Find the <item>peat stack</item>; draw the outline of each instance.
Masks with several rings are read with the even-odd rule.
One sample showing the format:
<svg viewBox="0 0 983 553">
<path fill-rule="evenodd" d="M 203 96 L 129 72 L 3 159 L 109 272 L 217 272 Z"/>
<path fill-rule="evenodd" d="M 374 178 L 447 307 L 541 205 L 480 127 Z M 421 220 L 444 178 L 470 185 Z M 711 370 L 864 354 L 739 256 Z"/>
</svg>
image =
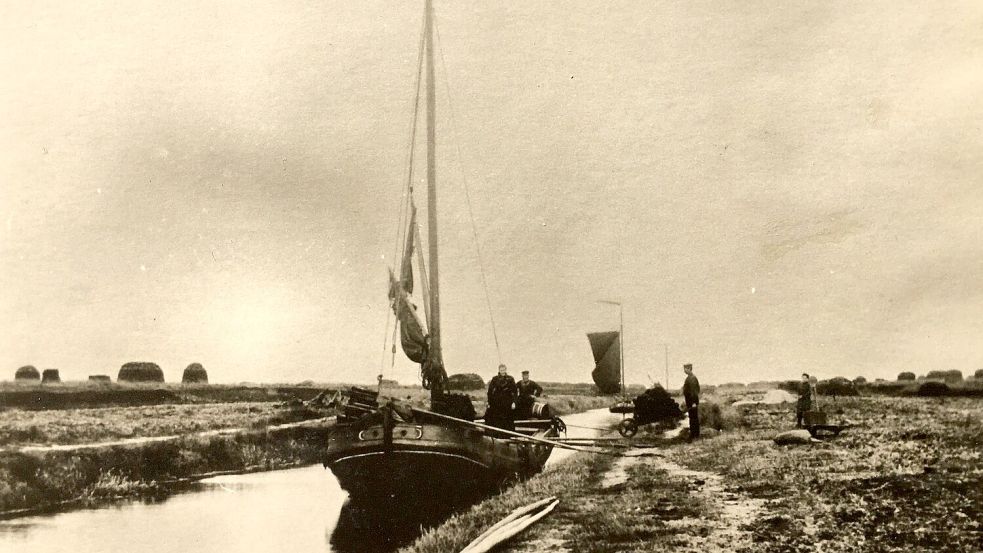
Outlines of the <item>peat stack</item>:
<svg viewBox="0 0 983 553">
<path fill-rule="evenodd" d="M 942 397 L 950 395 L 950 388 L 945 382 L 929 381 L 920 385 L 916 393 L 918 396 L 927 397 Z"/>
<path fill-rule="evenodd" d="M 106 384 L 111 383 L 111 377 L 107 375 L 90 375 L 87 379 L 91 382 L 102 384 Z"/>
<path fill-rule="evenodd" d="M 448 377 L 448 387 L 452 389 L 463 390 L 479 390 L 484 389 L 485 383 L 480 375 L 472 373 L 463 373 L 461 374 L 455 374 Z"/>
<path fill-rule="evenodd" d="M 42 374 L 41 380 L 42 384 L 47 383 L 59 383 L 61 382 L 59 370 L 57 369 L 45 369 Z"/>
<path fill-rule="evenodd" d="M 164 377 L 162 369 L 156 363 L 146 362 L 129 362 L 122 365 L 117 377 L 117 382 L 164 382 Z"/>
<path fill-rule="evenodd" d="M 654 386 L 635 398 L 633 401 L 637 419 L 640 415 L 643 420 L 656 421 L 664 421 L 677 420 L 683 416 L 682 411 L 677 403 L 661 385 L 655 384 Z"/>
<path fill-rule="evenodd" d="M 33 365 L 26 365 L 17 369 L 15 373 L 15 381 L 20 382 L 25 382 L 40 381 L 41 376 L 38 370 Z"/>
<path fill-rule="evenodd" d="M 933 370 L 928 372 L 925 378 L 927 380 L 932 380 L 941 381 L 950 384 L 957 384 L 963 381 L 963 376 L 960 370 Z"/>
<path fill-rule="evenodd" d="M 199 363 L 190 363 L 185 369 L 182 376 L 182 384 L 193 384 L 197 383 L 206 384 L 208 383 L 208 378 L 207 373 L 203 366 Z"/>
<path fill-rule="evenodd" d="M 817 393 L 821 395 L 838 396 L 858 396 L 859 393 L 853 383 L 844 377 L 836 377 L 819 382 L 816 388 Z"/>
</svg>

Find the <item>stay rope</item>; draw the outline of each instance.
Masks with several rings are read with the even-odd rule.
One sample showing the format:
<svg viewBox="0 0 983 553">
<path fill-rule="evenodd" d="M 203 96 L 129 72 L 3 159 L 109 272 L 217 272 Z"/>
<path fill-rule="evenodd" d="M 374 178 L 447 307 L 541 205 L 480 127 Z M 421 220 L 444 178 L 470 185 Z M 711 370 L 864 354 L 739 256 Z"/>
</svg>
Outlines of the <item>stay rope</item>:
<svg viewBox="0 0 983 553">
<path fill-rule="evenodd" d="M 472 206 L 470 192 L 466 174 L 463 169 L 463 157 L 461 152 L 460 141 L 457 136 L 456 117 L 449 85 L 448 73 L 438 26 L 436 12 L 433 16 L 433 24 L 436 35 L 437 49 L 439 53 L 444 76 L 444 82 L 448 105 L 451 117 L 451 128 L 454 135 L 454 142 L 458 158 L 458 170 L 461 176 L 461 180 L 465 193 L 466 202 L 479 269 L 494 340 L 499 363 L 502 364 L 502 355 L 492 308 L 486 277 Z"/>
</svg>

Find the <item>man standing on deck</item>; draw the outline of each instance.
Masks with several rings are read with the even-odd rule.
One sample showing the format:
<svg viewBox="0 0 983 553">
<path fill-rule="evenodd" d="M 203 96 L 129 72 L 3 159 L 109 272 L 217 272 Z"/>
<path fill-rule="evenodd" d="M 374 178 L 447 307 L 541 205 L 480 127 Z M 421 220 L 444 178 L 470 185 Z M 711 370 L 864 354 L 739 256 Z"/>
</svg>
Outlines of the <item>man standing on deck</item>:
<svg viewBox="0 0 983 553">
<path fill-rule="evenodd" d="M 682 389 L 687 412 L 689 418 L 690 440 L 699 438 L 700 434 L 699 409 L 698 410 L 699 402 L 700 386 L 697 378 L 693 373 L 693 369 L 692 364 L 684 364 L 683 369 L 687 376 Z"/>
<path fill-rule="evenodd" d="M 543 391 L 542 387 L 535 382 L 529 379 L 529 371 L 525 369 L 522 373 L 522 379 L 517 383 L 518 397 L 516 404 L 516 417 L 520 419 L 527 419 L 532 417 L 532 409 L 535 401 L 535 397 L 539 397 Z"/>
<path fill-rule="evenodd" d="M 491 379 L 488 388 L 488 405 L 485 416 L 485 424 L 508 430 L 514 430 L 514 424 L 513 411 L 517 397 L 517 387 L 513 378 L 507 374 L 507 368 L 505 364 L 500 364 L 498 368 L 498 375 Z"/>
</svg>

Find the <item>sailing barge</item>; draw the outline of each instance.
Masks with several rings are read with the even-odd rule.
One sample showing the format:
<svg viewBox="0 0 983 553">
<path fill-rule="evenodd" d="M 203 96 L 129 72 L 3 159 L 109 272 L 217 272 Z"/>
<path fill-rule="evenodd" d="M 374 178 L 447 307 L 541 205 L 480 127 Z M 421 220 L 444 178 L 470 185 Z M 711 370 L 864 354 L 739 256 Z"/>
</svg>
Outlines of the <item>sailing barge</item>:
<svg viewBox="0 0 983 553">
<path fill-rule="evenodd" d="M 458 498 L 493 492 L 509 480 L 528 476 L 541 470 L 553 449 L 549 438 L 559 436 L 564 424 L 557 418 L 517 421 L 515 431 L 498 430 L 477 420 L 469 396 L 449 393 L 441 345 L 437 223 L 437 192 L 435 146 L 434 27 L 432 1 L 426 0 L 417 79 L 417 98 L 426 75 L 428 262 L 424 262 L 414 200 L 412 156 L 407 185 L 407 212 L 402 261 L 398 277 L 390 272 L 390 303 L 398 325 L 402 348 L 407 357 L 420 365 L 423 386 L 430 391 L 430 410 L 411 409 L 391 401 L 380 402 L 377 392 L 359 388 L 350 389 L 346 405 L 329 437 L 324 465 L 332 471 L 353 502 L 365 504 L 409 500 L 442 496 Z M 421 318 L 412 300 L 414 251 L 418 252 L 417 262 L 421 283 L 425 316 Z M 418 121 L 414 110 L 414 140 Z"/>
</svg>

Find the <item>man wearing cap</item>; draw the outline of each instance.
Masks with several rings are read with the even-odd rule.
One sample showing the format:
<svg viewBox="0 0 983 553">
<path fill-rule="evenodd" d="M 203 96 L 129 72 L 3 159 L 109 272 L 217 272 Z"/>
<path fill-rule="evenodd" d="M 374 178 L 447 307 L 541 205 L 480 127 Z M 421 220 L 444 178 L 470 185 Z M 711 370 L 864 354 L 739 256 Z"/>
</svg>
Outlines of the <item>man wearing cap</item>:
<svg viewBox="0 0 983 553">
<path fill-rule="evenodd" d="M 522 378 L 517 384 L 518 398 L 516 404 L 516 417 L 520 419 L 526 419 L 531 418 L 535 397 L 539 397 L 543 391 L 542 387 L 535 382 L 529 379 L 529 371 L 526 370 L 522 371 Z"/>
<path fill-rule="evenodd" d="M 687 412 L 689 417 L 690 440 L 699 438 L 700 434 L 699 409 L 698 410 L 699 402 L 700 386 L 697 378 L 693 373 L 693 369 L 692 364 L 684 364 L 683 369 L 686 375 L 687 375 L 682 389 Z"/>
<path fill-rule="evenodd" d="M 514 420 L 513 410 L 517 397 L 517 389 L 515 381 L 507 372 L 506 364 L 499 364 L 498 375 L 492 378 L 488 387 L 488 405 L 485 416 L 486 424 L 509 430 L 514 430 Z"/>
</svg>

